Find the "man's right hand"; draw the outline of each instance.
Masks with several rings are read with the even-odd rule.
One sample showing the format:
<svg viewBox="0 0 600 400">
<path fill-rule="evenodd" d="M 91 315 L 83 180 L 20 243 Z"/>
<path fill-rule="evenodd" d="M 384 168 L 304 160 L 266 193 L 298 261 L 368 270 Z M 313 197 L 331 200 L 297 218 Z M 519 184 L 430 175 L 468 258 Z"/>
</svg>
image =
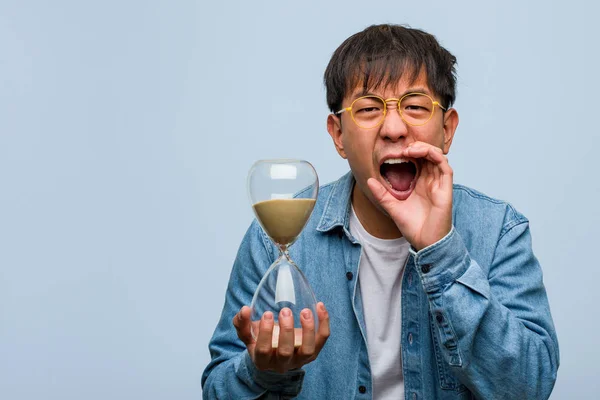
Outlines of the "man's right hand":
<svg viewBox="0 0 600 400">
<path fill-rule="evenodd" d="M 251 308 L 245 305 L 233 319 L 233 323 L 237 331 L 237 335 L 246 345 L 252 360 L 259 370 L 272 370 L 280 373 L 284 373 L 289 370 L 299 368 L 316 359 L 330 334 L 329 321 L 329 315 L 323 303 L 319 301 L 317 308 L 319 324 L 317 333 L 315 330 L 315 325 L 312 313 L 309 309 L 302 310 L 300 318 L 302 327 L 302 343 L 299 348 L 295 349 L 294 344 L 295 334 L 293 317 L 289 308 L 285 308 L 280 311 L 278 320 L 279 330 L 278 347 L 274 349 L 272 337 L 275 324 L 272 312 L 265 312 L 260 320 L 257 341 L 253 339 L 251 332 Z"/>
</svg>

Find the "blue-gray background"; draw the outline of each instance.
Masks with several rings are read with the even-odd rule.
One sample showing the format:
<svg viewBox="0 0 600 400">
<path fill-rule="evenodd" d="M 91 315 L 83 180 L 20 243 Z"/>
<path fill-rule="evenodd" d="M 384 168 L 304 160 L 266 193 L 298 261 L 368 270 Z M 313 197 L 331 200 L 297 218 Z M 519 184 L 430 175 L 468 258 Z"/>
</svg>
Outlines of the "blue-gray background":
<svg viewBox="0 0 600 400">
<path fill-rule="evenodd" d="M 432 32 L 459 59 L 458 108 L 461 120 L 450 156 L 457 181 L 509 201 L 530 218 L 536 253 L 541 261 L 561 347 L 562 362 L 553 399 L 594 399 L 599 391 L 598 308 L 598 200 L 600 185 L 596 155 L 599 146 L 598 7 L 587 1 L 549 2 L 381 2 L 348 1 L 316 2 L 245 1 L 231 2 L 167 1 L 0 1 L 0 399 L 199 399 L 201 373 L 209 359 L 207 344 L 219 316 L 232 261 L 240 240 L 252 217 L 245 189 L 247 171 L 256 158 L 295 157 L 311 160 L 325 183 L 347 171 L 347 165 L 336 154 L 324 127 L 327 114 L 321 76 L 332 52 L 346 37 L 376 22 L 406 23 Z"/>
</svg>

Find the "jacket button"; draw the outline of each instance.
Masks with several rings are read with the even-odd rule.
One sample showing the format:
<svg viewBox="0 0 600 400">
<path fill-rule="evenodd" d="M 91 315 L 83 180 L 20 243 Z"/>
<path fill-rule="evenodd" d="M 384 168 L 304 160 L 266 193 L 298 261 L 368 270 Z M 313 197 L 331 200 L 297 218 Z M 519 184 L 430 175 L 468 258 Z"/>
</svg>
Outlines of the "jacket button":
<svg viewBox="0 0 600 400">
<path fill-rule="evenodd" d="M 436 313 L 436 319 L 438 323 L 441 323 L 443 321 L 443 317 L 442 314 L 438 313 L 437 315 Z"/>
<path fill-rule="evenodd" d="M 347 271 L 346 276 L 348 280 L 352 280 L 353 278 L 353 274 L 352 272 L 348 272 Z"/>
<path fill-rule="evenodd" d="M 421 266 L 421 271 L 425 274 L 426 274 L 430 271 L 431 267 L 431 265 L 429 264 L 425 264 Z"/>
<path fill-rule="evenodd" d="M 362 386 L 359 386 L 359 392 L 362 394 L 366 393 L 366 387 L 364 385 L 360 385 Z"/>
</svg>

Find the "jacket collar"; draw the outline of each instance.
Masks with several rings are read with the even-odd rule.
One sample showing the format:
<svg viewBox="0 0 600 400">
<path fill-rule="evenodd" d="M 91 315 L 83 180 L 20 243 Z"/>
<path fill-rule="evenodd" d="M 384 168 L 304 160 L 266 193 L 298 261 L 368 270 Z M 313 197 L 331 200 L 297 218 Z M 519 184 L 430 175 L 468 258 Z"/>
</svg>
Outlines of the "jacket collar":
<svg viewBox="0 0 600 400">
<path fill-rule="evenodd" d="M 346 234 L 350 237 L 349 230 L 349 222 L 351 195 L 355 181 L 350 171 L 334 183 L 325 204 L 322 216 L 317 227 L 317 231 L 324 232 L 330 231 L 337 227 L 342 227 Z"/>
</svg>

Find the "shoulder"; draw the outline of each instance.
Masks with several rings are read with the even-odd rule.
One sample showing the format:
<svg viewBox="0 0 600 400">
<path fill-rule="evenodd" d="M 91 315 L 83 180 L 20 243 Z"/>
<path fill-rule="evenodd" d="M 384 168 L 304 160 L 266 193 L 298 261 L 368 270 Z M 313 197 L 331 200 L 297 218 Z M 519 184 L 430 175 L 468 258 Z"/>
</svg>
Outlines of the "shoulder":
<svg viewBox="0 0 600 400">
<path fill-rule="evenodd" d="M 491 197 L 481 192 L 469 187 L 458 184 L 454 184 L 453 191 L 453 214 L 457 222 L 466 222 L 479 225 L 484 224 L 491 228 L 495 225 L 503 233 L 516 225 L 528 222 L 527 218 L 513 207 L 509 202 Z"/>
<path fill-rule="evenodd" d="M 528 220 L 509 203 L 489 196 L 481 192 L 462 185 L 455 184 L 453 192 L 453 223 L 463 240 L 472 258 L 487 272 L 490 268 L 496 255 L 499 244 L 514 227 L 521 226 L 527 229 Z"/>
</svg>

